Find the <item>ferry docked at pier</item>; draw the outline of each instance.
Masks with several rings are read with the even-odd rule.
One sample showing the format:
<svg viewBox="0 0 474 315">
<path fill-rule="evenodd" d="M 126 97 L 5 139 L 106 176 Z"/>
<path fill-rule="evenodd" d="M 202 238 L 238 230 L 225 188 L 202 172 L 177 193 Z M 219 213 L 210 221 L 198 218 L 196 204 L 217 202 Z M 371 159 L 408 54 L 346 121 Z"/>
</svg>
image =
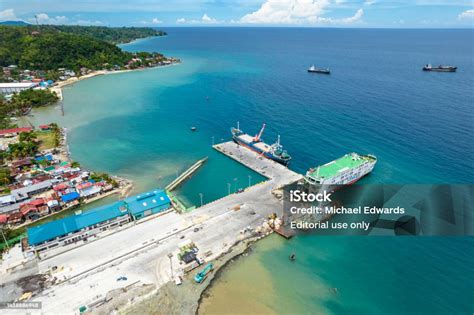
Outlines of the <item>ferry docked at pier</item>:
<svg viewBox="0 0 474 315">
<path fill-rule="evenodd" d="M 261 138 L 266 125 L 264 123 L 259 133 L 253 137 L 244 133 L 241 129 L 240 131 L 239 122 L 237 122 L 237 128 L 232 127 L 231 132 L 233 137 L 233 141 L 240 145 L 245 147 L 267 158 L 275 161 L 286 166 L 290 163 L 291 157 L 283 147 L 280 143 L 280 136 L 278 136 L 277 141 L 271 145 L 265 144 Z"/>
<path fill-rule="evenodd" d="M 360 155 L 356 153 L 349 153 L 338 159 L 313 169 L 309 169 L 304 177 L 307 182 L 314 185 L 348 185 L 353 184 L 372 171 L 377 161 L 376 157 L 372 155 Z"/>
</svg>

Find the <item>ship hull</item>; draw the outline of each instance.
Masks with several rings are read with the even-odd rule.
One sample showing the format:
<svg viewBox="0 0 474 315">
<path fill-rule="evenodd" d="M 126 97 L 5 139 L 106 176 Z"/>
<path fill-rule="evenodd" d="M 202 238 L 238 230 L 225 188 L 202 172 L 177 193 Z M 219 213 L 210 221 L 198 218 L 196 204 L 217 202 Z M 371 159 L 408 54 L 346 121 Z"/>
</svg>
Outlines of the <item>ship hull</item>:
<svg viewBox="0 0 474 315">
<path fill-rule="evenodd" d="M 255 152 L 260 155 L 264 157 L 286 166 L 289 164 L 289 160 L 285 160 L 267 152 L 265 152 L 257 148 L 250 143 L 248 143 L 239 139 L 238 137 L 234 135 L 233 137 L 233 141 L 237 144 L 247 148 L 248 149 Z"/>
<path fill-rule="evenodd" d="M 455 67 L 451 68 L 423 68 L 423 71 L 436 72 L 456 72 L 457 68 Z"/>
<path fill-rule="evenodd" d="M 308 70 L 308 73 L 313 73 L 326 74 L 330 74 L 330 71 L 322 70 Z"/>
</svg>

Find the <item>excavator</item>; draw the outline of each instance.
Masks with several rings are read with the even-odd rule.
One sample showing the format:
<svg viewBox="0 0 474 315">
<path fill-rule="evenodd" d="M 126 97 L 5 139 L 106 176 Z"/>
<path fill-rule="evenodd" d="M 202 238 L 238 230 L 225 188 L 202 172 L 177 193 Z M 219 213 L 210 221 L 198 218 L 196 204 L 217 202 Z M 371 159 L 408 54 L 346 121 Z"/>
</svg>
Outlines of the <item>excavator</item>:
<svg viewBox="0 0 474 315">
<path fill-rule="evenodd" d="M 208 263 L 205 268 L 201 271 L 195 275 L 194 279 L 196 283 L 202 283 L 206 278 L 209 272 L 211 272 L 213 269 L 213 265 L 212 263 Z"/>
</svg>

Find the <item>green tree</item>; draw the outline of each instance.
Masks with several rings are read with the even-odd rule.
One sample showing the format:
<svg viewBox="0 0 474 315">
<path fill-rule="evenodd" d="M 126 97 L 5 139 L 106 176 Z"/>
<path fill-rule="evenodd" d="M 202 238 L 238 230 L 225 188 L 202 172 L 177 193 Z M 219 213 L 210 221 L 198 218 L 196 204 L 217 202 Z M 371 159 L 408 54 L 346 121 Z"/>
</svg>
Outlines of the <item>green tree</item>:
<svg viewBox="0 0 474 315">
<path fill-rule="evenodd" d="M 10 169 L 3 167 L 1 168 L 0 169 L 0 185 L 7 185 L 7 184 L 11 183 L 11 176 Z"/>
</svg>

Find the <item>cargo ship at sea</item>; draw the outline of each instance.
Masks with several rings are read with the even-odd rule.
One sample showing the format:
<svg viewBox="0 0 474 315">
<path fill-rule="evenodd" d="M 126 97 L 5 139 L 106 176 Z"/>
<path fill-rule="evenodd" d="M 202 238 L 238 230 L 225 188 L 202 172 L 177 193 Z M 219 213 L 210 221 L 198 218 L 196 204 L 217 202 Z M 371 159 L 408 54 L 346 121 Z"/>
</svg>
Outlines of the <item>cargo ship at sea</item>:
<svg viewBox="0 0 474 315">
<path fill-rule="evenodd" d="M 259 133 L 255 136 L 251 136 L 245 133 L 240 129 L 239 122 L 237 122 L 237 127 L 232 127 L 231 132 L 233 137 L 233 141 L 240 145 L 245 147 L 261 155 L 262 156 L 275 161 L 283 165 L 287 166 L 291 160 L 291 156 L 287 152 L 280 143 L 280 136 L 278 136 L 277 140 L 274 144 L 270 145 L 265 143 L 261 138 L 265 128 L 265 124 L 264 123 Z"/>
<path fill-rule="evenodd" d="M 324 68 L 316 68 L 313 64 L 307 71 L 310 73 L 317 73 L 326 74 L 330 74 L 330 70 L 328 68 L 322 69 Z"/>
<path fill-rule="evenodd" d="M 428 64 L 423 67 L 423 71 L 443 72 L 456 72 L 457 68 L 458 67 L 452 66 L 446 66 L 440 65 L 436 67 L 434 67 L 430 64 Z"/>
<path fill-rule="evenodd" d="M 372 155 L 360 155 L 356 153 L 349 153 L 340 158 L 326 164 L 308 170 L 304 178 L 309 183 L 315 185 L 348 185 L 353 184 L 372 171 L 377 161 L 376 157 Z"/>
</svg>

